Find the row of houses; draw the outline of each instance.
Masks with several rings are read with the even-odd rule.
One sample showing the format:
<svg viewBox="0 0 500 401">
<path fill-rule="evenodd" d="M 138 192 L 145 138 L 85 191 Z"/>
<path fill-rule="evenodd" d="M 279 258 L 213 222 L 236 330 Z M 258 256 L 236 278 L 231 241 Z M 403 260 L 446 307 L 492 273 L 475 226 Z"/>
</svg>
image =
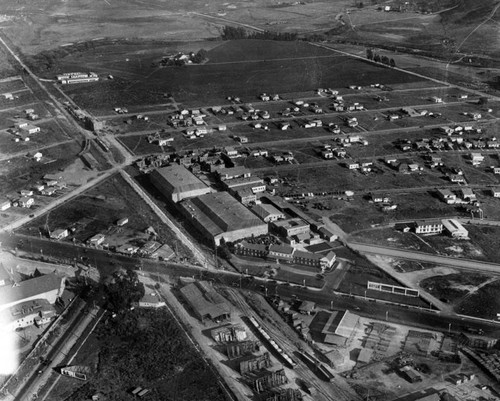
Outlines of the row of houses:
<svg viewBox="0 0 500 401">
<path fill-rule="evenodd" d="M 317 268 L 324 271 L 332 267 L 336 259 L 336 254 L 331 251 L 325 255 L 299 250 L 289 245 L 284 244 L 280 245 L 276 244 L 272 244 L 268 246 L 261 244 L 253 244 L 246 241 L 241 241 L 235 245 L 235 253 L 244 256 L 263 258 L 274 261 L 277 263 L 289 263 Z"/>
</svg>

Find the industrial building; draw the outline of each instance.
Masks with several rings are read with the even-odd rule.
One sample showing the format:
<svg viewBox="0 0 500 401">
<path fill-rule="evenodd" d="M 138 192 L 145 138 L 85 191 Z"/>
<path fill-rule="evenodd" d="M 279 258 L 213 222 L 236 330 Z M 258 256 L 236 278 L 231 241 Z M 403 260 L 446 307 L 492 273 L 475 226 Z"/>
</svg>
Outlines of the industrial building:
<svg viewBox="0 0 500 401">
<path fill-rule="evenodd" d="M 181 288 L 180 292 L 182 296 L 188 304 L 198 319 L 203 322 L 204 320 L 209 319 L 214 321 L 228 319 L 230 318 L 230 308 L 225 299 L 212 288 L 211 285 L 206 282 L 193 282 Z"/>
<path fill-rule="evenodd" d="M 184 199 L 203 195 L 212 192 L 211 188 L 192 173 L 184 166 L 176 164 L 173 164 L 168 166 L 157 169 L 152 172 L 150 176 L 151 181 L 160 192 L 166 197 L 176 203 Z"/>
<path fill-rule="evenodd" d="M 284 237 L 291 237 L 295 235 L 304 234 L 310 234 L 310 224 L 300 218 L 291 218 L 291 219 L 276 221 L 272 223 L 272 225 L 278 234 Z"/>
<path fill-rule="evenodd" d="M 5 285 L 0 287 L 0 311 L 25 302 L 40 299 L 45 299 L 51 304 L 55 303 L 58 297 L 62 295 L 65 285 L 65 280 L 53 273 L 18 282 L 14 285 Z"/>
<path fill-rule="evenodd" d="M 262 204 L 255 205 L 251 210 L 256 214 L 265 222 L 271 222 L 285 218 L 285 214 L 272 205 L 270 204 L 266 204 L 262 203 Z"/>
<path fill-rule="evenodd" d="M 207 239 L 214 242 L 216 245 L 220 245 L 222 238 L 227 242 L 231 242 L 248 237 L 262 235 L 268 233 L 268 225 L 261 220 L 247 208 L 239 202 L 227 192 L 220 192 L 207 194 L 181 202 L 181 211 L 191 222 L 196 229 Z"/>
<path fill-rule="evenodd" d="M 345 346 L 352 338 L 359 323 L 359 316 L 354 314 L 347 310 L 343 311 L 326 312 L 322 311 L 317 313 L 310 325 L 311 335 L 314 340 L 338 346 Z"/>
<path fill-rule="evenodd" d="M 463 239 L 468 239 L 468 230 L 466 230 L 464 226 L 458 221 L 454 219 L 443 219 L 442 222 L 444 230 L 450 235 L 454 238 Z"/>
<path fill-rule="evenodd" d="M 53 306 L 45 299 L 36 299 L 27 301 L 16 304 L 0 311 L 0 321 L 3 329 L 12 330 L 23 328 L 34 325 L 41 326 L 56 317 L 56 312 Z"/>
</svg>

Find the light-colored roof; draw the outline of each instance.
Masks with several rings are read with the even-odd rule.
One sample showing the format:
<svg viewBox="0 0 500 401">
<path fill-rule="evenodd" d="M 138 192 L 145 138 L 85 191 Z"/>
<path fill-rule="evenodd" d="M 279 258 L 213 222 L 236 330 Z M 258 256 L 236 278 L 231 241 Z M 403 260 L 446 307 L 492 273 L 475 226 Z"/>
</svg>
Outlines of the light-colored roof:
<svg viewBox="0 0 500 401">
<path fill-rule="evenodd" d="M 151 174 L 157 177 L 156 178 L 160 177 L 167 182 L 173 189 L 172 193 L 179 192 L 186 192 L 200 189 L 204 189 L 208 187 L 207 185 L 183 166 L 178 164 L 173 164 L 168 166 L 157 169 Z"/>
<path fill-rule="evenodd" d="M 7 304 L 21 301 L 28 298 L 61 288 L 61 281 L 64 279 L 52 273 L 19 282 L 16 286 L 4 286 L 0 287 L 0 300 L 1 304 Z"/>
<path fill-rule="evenodd" d="M 281 253 L 282 254 L 287 254 L 291 256 L 294 252 L 294 248 L 290 246 L 286 245 L 271 244 L 269 248 L 269 252 Z"/>
<path fill-rule="evenodd" d="M 217 235 L 223 233 L 247 228 L 251 228 L 265 224 L 259 218 L 227 192 L 219 192 L 202 195 L 197 197 L 183 202 L 183 206 L 213 235 Z"/>
<path fill-rule="evenodd" d="M 251 210 L 261 218 L 264 219 L 270 216 L 283 216 L 284 214 L 271 204 L 266 204 L 262 203 L 264 204 L 255 205 Z"/>
</svg>

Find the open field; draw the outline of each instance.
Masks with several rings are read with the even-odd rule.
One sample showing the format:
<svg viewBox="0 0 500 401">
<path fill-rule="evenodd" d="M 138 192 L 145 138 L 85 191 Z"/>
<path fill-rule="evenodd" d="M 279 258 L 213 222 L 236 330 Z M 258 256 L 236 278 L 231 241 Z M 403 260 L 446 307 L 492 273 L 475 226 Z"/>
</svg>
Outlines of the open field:
<svg viewBox="0 0 500 401">
<path fill-rule="evenodd" d="M 224 42 L 215 49 L 208 51 L 209 62 L 203 65 L 193 65 L 182 67 L 153 68 L 149 65 L 130 66 L 120 59 L 117 63 L 121 68 L 130 69 L 141 76 L 133 80 L 122 78 L 118 73 L 113 81 L 106 81 L 62 88 L 82 107 L 92 111 L 111 108 L 115 105 L 128 106 L 139 104 L 164 103 L 163 92 L 171 93 L 177 101 L 189 106 L 220 104 L 228 96 L 238 96 L 245 100 L 253 100 L 260 92 L 277 93 L 303 92 L 319 87 L 344 87 L 349 84 L 366 85 L 374 83 L 388 84 L 413 82 L 422 80 L 413 76 L 386 68 L 343 56 L 305 43 L 248 40 Z M 225 61 L 235 57 L 235 47 L 240 58 L 242 54 L 248 54 L 249 59 L 241 61 Z"/>
<path fill-rule="evenodd" d="M 117 247 L 123 244 L 140 246 L 150 239 L 149 235 L 144 233 L 145 228 L 152 227 L 157 234 L 155 238 L 157 242 L 169 244 L 172 248 L 177 249 L 182 257 L 189 257 L 190 254 L 169 228 L 159 222 L 157 217 L 128 184 L 118 174 L 45 215 L 40 216 L 21 228 L 20 232 L 30 235 L 39 231 L 48 236 L 47 230 L 52 231 L 61 228 L 75 229 L 65 241 L 72 241 L 76 243 L 84 243 L 92 236 L 98 233 L 104 234 L 110 247 Z M 116 221 L 127 216 L 130 221 L 123 227 L 116 227 Z"/>
<path fill-rule="evenodd" d="M 457 313 L 488 319 L 497 320 L 497 314 L 500 310 L 500 281 L 497 280 L 485 285 L 476 291 L 471 293 L 460 303 L 454 308 Z"/>
<path fill-rule="evenodd" d="M 460 302 L 461 299 L 475 291 L 477 287 L 483 284 L 489 280 L 488 276 L 478 273 L 460 272 L 462 273 L 457 273 L 427 278 L 423 280 L 419 283 L 420 287 L 429 293 L 442 301 L 451 303 Z"/>
<path fill-rule="evenodd" d="M 43 158 L 41 162 L 37 162 L 32 158 L 25 156 L 17 157 L 4 161 L 0 161 L 0 175 L 1 195 L 9 197 L 16 197 L 15 193 L 22 189 L 30 189 L 36 182 L 41 180 L 44 175 L 56 172 L 59 169 L 63 169 L 74 161 L 76 155 L 81 149 L 80 145 L 75 142 L 71 142 L 63 145 L 48 148 L 43 151 Z"/>
</svg>

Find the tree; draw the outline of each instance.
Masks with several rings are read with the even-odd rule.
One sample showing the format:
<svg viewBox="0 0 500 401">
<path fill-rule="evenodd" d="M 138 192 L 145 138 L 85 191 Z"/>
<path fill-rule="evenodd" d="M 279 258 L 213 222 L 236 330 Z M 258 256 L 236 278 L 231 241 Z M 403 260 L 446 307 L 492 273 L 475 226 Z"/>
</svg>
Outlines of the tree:
<svg viewBox="0 0 500 401">
<path fill-rule="evenodd" d="M 374 54 L 373 49 L 369 48 L 367 48 L 366 51 L 366 55 L 367 59 L 372 60 L 373 60 L 374 56 Z"/>
<path fill-rule="evenodd" d="M 381 62 L 384 64 L 389 65 L 389 59 L 388 57 L 384 55 L 384 56 L 381 57 Z"/>
<path fill-rule="evenodd" d="M 392 57 L 389 62 L 389 64 L 392 68 L 396 67 L 396 64 L 394 59 Z"/>
<path fill-rule="evenodd" d="M 478 105 L 484 105 L 488 104 L 488 98 L 486 97 L 480 97 L 478 101 Z"/>
<path fill-rule="evenodd" d="M 380 62 L 381 60 L 380 55 L 376 53 L 375 52 L 373 59 L 375 62 Z"/>
<path fill-rule="evenodd" d="M 137 302 L 144 296 L 145 292 L 144 285 L 139 280 L 136 272 L 131 269 L 127 269 L 125 272 L 121 271 L 115 273 L 111 282 L 105 286 L 105 294 L 107 295 L 108 307 L 111 310 L 115 312 L 130 308 L 134 302 Z"/>
<path fill-rule="evenodd" d="M 200 49 L 194 56 L 192 60 L 193 62 L 198 64 L 202 63 L 208 59 L 208 52 L 204 49 Z"/>
</svg>

